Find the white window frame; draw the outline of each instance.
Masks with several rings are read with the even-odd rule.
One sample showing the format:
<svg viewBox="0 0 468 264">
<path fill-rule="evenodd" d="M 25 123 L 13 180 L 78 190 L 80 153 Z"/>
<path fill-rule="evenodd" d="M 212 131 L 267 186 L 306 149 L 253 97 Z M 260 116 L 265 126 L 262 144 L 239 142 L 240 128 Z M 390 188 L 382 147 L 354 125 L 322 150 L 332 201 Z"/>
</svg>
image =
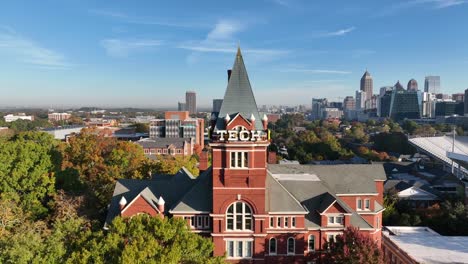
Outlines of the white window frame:
<svg viewBox="0 0 468 264">
<path fill-rule="evenodd" d="M 336 238 L 338 235 L 342 235 L 342 233 L 327 233 L 327 242 L 330 242 L 330 237 L 333 237 L 333 241 L 336 242 Z"/>
<path fill-rule="evenodd" d="M 308 238 L 307 242 L 307 246 L 308 252 L 315 252 L 315 235 L 309 235 Z M 313 239 L 313 247 L 311 250 L 310 243 L 312 237 Z"/>
<path fill-rule="evenodd" d="M 362 200 L 361 198 L 357 198 L 356 205 L 357 210 L 363 210 L 363 205 Z"/>
<path fill-rule="evenodd" d="M 332 215 L 327 215 L 328 220 L 327 221 L 327 225 L 330 226 L 343 226 L 344 224 L 344 214 L 330 214 Z M 339 222 L 336 220 L 341 219 L 341 221 Z"/>
<path fill-rule="evenodd" d="M 253 254 L 253 240 L 249 239 L 250 240 L 236 239 L 228 239 L 230 240 L 226 240 L 226 251 L 227 259 L 251 259 Z M 232 255 L 231 257 L 230 253 L 230 245 L 232 242 Z M 247 255 L 248 251 L 247 249 L 249 245 L 250 247 L 250 256 L 248 253 Z M 240 257 L 239 254 L 239 248 L 240 250 Z"/>
<path fill-rule="evenodd" d="M 274 238 L 270 238 L 268 245 L 269 255 L 276 255 L 278 251 L 277 244 L 277 239 L 273 237 Z M 271 244 L 272 240 L 274 240 L 275 246 L 275 252 L 272 252 L 271 249 Z"/>
<path fill-rule="evenodd" d="M 238 201 L 233 203 L 227 208 L 226 215 L 226 230 L 229 231 L 252 231 L 254 227 L 253 211 L 251 207 L 247 203 L 240 201 Z M 242 221 L 242 225 L 241 229 L 237 229 L 236 219 L 240 214 Z M 237 206 L 235 206 L 239 203 L 243 204 L 242 205 L 242 209 L 240 210 L 243 212 L 237 212 Z M 232 220 L 233 228 L 229 230 L 229 221 Z M 250 221 L 250 229 L 247 229 L 246 226 L 247 221 Z M 233 211 L 231 216 L 231 213 L 228 213 L 231 207 L 233 207 Z M 247 209 L 249 209 L 250 213 L 248 213 Z"/>
<path fill-rule="evenodd" d="M 289 220 L 288 222 L 289 218 L 288 217 L 284 217 L 283 221 L 285 229 L 286 228 L 288 228 Z"/>
<path fill-rule="evenodd" d="M 277 221 L 275 222 L 277 222 L 277 226 L 275 227 L 280 228 L 281 228 L 281 217 L 277 217 Z"/>
<path fill-rule="evenodd" d="M 245 151 L 231 151 L 229 156 L 230 164 L 230 168 L 235 169 L 247 169 L 249 165 L 248 163 L 249 156 L 249 152 Z M 240 156 L 240 160 L 241 164 L 237 164 L 239 163 L 239 154 Z M 234 161 L 233 159 L 234 157 Z"/>
<path fill-rule="evenodd" d="M 291 227 L 294 228 L 296 227 L 296 217 L 291 217 Z"/>
<path fill-rule="evenodd" d="M 293 237 L 289 237 L 287 240 L 287 255 L 295 255 L 295 239 Z M 291 238 L 293 242 L 293 250 L 294 251 L 290 252 L 289 248 L 290 250 L 289 244 L 290 246 L 290 242 Z"/>
<path fill-rule="evenodd" d="M 274 227 L 274 217 L 270 217 L 269 222 L 269 227 L 272 228 Z"/>
<path fill-rule="evenodd" d="M 210 226 L 209 216 L 204 216 L 203 224 L 204 228 L 209 228 Z"/>
<path fill-rule="evenodd" d="M 364 202 L 364 209 L 366 210 L 370 210 L 370 199 L 365 199 Z"/>
</svg>

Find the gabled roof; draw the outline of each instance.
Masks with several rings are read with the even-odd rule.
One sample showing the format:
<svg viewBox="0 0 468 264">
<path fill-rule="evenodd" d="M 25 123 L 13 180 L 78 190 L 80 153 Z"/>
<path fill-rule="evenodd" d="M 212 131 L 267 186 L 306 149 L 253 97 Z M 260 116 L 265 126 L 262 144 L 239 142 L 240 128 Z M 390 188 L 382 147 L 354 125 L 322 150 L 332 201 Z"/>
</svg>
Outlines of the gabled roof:
<svg viewBox="0 0 468 264">
<path fill-rule="evenodd" d="M 110 224 L 114 218 L 120 214 L 119 202 L 123 195 L 127 201 L 133 201 L 137 196 L 141 196 L 150 203 L 156 204 L 158 200 L 158 197 L 163 197 L 166 203 L 166 208 L 170 208 L 181 199 L 184 194 L 196 183 L 196 179 L 192 175 L 187 173 L 185 169 L 182 169 L 174 175 L 155 175 L 152 180 L 124 179 L 119 179 L 116 183 L 112 199 L 109 207 L 105 225 Z"/>
<path fill-rule="evenodd" d="M 249 118 L 253 114 L 255 118 L 255 126 L 257 130 L 263 130 L 263 128 L 255 99 L 241 53 L 240 49 L 239 47 L 237 53 L 228 84 L 217 120 L 216 127 L 215 129 L 220 130 L 225 129 L 224 118 L 228 114 L 240 113 L 245 118 Z"/>
<path fill-rule="evenodd" d="M 213 200 L 212 191 L 212 169 L 211 167 L 201 174 L 198 178 L 197 182 L 182 198 L 178 203 L 176 203 L 170 211 L 171 213 L 194 212 L 212 212 L 212 198 Z"/>
<path fill-rule="evenodd" d="M 147 138 L 134 142 L 140 145 L 144 148 L 166 148 L 172 145 L 176 148 L 183 148 L 186 143 L 190 142 L 191 138 L 157 138 L 153 139 Z"/>
<path fill-rule="evenodd" d="M 307 213 L 307 211 L 294 196 L 293 196 L 275 179 L 267 172 L 266 185 L 267 189 L 266 191 L 265 202 L 266 210 L 273 213 L 276 212 L 284 212 L 289 213 L 287 212 L 302 213 Z"/>
</svg>

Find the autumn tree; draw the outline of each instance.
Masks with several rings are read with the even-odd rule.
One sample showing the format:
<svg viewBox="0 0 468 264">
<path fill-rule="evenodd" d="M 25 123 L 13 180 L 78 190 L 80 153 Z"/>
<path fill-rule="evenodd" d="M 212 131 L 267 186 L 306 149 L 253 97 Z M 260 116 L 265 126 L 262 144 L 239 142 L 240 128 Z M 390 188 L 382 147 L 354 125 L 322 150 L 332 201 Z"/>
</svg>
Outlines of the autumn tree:
<svg viewBox="0 0 468 264">
<path fill-rule="evenodd" d="M 324 259 L 324 263 L 336 263 L 359 264 L 363 263 L 374 264 L 383 264 L 383 255 L 380 248 L 372 238 L 367 235 L 360 232 L 358 228 L 354 227 L 347 227 L 343 232 L 343 234 L 336 237 L 335 241 L 331 241 L 326 243 L 325 247 L 329 249 L 326 253 Z"/>
<path fill-rule="evenodd" d="M 105 234 L 101 232 L 95 235 L 94 238 L 84 243 L 80 251 L 73 252 L 69 260 L 70 263 L 222 263 L 224 259 L 217 257 L 211 257 L 213 249 L 213 244 L 211 240 L 194 233 L 190 232 L 185 221 L 179 218 L 165 218 L 153 217 L 146 215 L 137 215 L 131 218 L 116 217 Z"/>
<path fill-rule="evenodd" d="M 117 179 L 125 178 L 140 179 L 148 177 L 148 170 L 145 166 L 147 161 L 142 148 L 138 145 L 131 142 L 118 141 L 114 138 L 102 136 L 96 129 L 83 129 L 80 134 L 70 138 L 69 143 L 64 143 L 59 147 L 63 157 L 61 166 L 62 170 L 58 176 L 59 184 L 61 188 L 76 186 L 76 184 L 81 185 L 88 191 L 97 198 L 99 208 L 103 208 L 109 201 Z"/>
</svg>

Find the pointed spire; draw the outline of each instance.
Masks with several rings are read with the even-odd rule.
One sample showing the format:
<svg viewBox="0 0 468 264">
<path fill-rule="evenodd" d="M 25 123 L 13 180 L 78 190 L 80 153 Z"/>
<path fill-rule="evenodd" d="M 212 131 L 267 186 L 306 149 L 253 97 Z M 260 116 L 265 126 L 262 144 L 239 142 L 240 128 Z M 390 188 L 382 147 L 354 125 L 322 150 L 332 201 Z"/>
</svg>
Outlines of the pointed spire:
<svg viewBox="0 0 468 264">
<path fill-rule="evenodd" d="M 264 114 L 262 120 L 263 121 L 268 121 L 268 118 L 266 114 Z"/>
<path fill-rule="evenodd" d="M 119 202 L 120 207 L 121 206 L 125 206 L 127 203 L 127 201 L 124 196 L 122 196 Z"/>
<path fill-rule="evenodd" d="M 224 118 L 227 124 L 231 119 L 229 115 L 230 114 L 226 114 L 225 118 Z"/>
<path fill-rule="evenodd" d="M 157 204 L 160 205 L 164 205 L 165 203 L 165 201 L 161 195 L 160 198 L 158 200 Z"/>
<path fill-rule="evenodd" d="M 242 57 L 240 46 L 240 43 L 239 43 L 237 48 L 237 52 L 236 56 L 238 57 Z"/>
<path fill-rule="evenodd" d="M 256 119 L 255 118 L 254 114 L 252 113 L 250 117 L 250 121 L 255 122 Z"/>
</svg>

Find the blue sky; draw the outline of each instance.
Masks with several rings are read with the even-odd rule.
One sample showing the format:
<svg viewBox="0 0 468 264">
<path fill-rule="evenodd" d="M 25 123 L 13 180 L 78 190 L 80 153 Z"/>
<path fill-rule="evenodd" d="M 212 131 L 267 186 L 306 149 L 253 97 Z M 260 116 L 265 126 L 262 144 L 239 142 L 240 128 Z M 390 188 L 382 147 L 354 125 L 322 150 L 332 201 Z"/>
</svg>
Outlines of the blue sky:
<svg viewBox="0 0 468 264">
<path fill-rule="evenodd" d="M 43 0 L 39 1 L 5 0 L 0 3 L 0 106 L 43 106 L 47 107 L 90 106 L 177 107 L 177 101 L 184 101 L 186 90 L 197 90 L 199 105 L 210 106 L 212 98 L 222 98 L 226 87 L 226 70 L 231 67 L 234 60 L 236 46 L 240 43 L 251 82 L 258 104 L 310 104 L 311 97 L 327 97 L 335 100 L 354 93 L 359 87 L 359 80 L 367 67 L 374 79 L 374 93 L 382 86 L 393 85 L 398 80 L 405 84 L 414 77 L 422 88 L 425 75 L 440 75 L 442 91 L 446 93 L 461 92 L 468 87 L 468 0 L 397 0 L 361 1 L 264 0 L 214 1 L 129 1 Z"/>
</svg>

